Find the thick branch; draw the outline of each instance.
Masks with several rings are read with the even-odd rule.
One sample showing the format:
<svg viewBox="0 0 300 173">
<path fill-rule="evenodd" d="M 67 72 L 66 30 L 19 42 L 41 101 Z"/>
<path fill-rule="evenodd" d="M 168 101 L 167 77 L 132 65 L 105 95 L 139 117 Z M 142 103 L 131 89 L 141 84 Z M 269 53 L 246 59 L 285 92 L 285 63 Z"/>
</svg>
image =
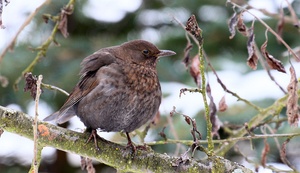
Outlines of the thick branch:
<svg viewBox="0 0 300 173">
<path fill-rule="evenodd" d="M 88 134 L 76 132 L 40 121 L 38 123 L 38 141 L 40 146 L 49 146 L 68 152 L 77 154 L 86 157 L 91 158 L 122 171 L 131 172 L 199 172 L 200 169 L 203 172 L 234 172 L 239 170 L 245 172 L 251 172 L 251 171 L 238 164 L 225 159 L 221 157 L 212 156 L 205 160 L 197 161 L 193 159 L 185 159 L 176 157 L 172 157 L 165 154 L 160 154 L 153 151 L 137 151 L 136 155 L 132 156 L 131 152 L 127 151 L 124 146 L 104 140 L 99 140 L 100 152 L 96 151 L 93 143 L 86 144 L 85 142 L 88 137 Z M 13 110 L 0 106 L 0 127 L 6 131 L 18 134 L 32 140 L 33 138 L 33 127 L 32 129 L 33 119 L 24 113 Z"/>
</svg>

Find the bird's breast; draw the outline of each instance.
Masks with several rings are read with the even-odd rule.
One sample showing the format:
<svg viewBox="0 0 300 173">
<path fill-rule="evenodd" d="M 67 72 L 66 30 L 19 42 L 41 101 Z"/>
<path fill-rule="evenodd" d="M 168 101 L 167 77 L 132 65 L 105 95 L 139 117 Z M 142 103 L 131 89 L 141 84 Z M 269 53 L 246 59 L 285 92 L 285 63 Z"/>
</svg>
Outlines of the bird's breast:
<svg viewBox="0 0 300 173">
<path fill-rule="evenodd" d="M 130 66 L 132 67 L 124 69 L 124 74 L 126 75 L 125 82 L 129 87 L 131 89 L 136 91 L 137 92 L 152 92 L 159 91 L 160 93 L 160 86 L 156 70 L 148 67 L 137 65 L 134 64 Z"/>
</svg>

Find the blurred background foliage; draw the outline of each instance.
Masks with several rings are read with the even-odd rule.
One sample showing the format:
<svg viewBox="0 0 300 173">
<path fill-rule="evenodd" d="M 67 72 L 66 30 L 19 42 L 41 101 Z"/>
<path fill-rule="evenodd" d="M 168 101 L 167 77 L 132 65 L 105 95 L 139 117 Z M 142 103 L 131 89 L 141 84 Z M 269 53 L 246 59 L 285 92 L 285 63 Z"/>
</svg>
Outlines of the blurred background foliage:
<svg viewBox="0 0 300 173">
<path fill-rule="evenodd" d="M 227 22 L 233 13 L 231 5 L 226 6 L 226 2 L 218 0 L 189 0 L 185 1 L 177 0 L 143 0 L 137 9 L 131 12 L 127 12 L 121 20 L 113 22 L 97 20 L 86 15 L 84 9 L 90 1 L 77 0 L 74 13 L 68 17 L 68 24 L 69 38 L 64 38 L 59 32 L 56 36 L 57 45 L 52 44 L 48 50 L 46 55 L 33 70 L 34 75 L 43 74 L 43 82 L 60 87 L 70 92 L 78 80 L 79 65 L 83 58 L 103 47 L 117 45 L 132 39 L 144 39 L 155 43 L 159 48 L 173 50 L 178 53 L 175 57 L 162 58 L 158 65 L 158 72 L 161 82 L 177 82 L 197 87 L 182 61 L 184 54 L 184 49 L 187 43 L 184 29 L 172 18 L 175 17 L 185 25 L 187 20 L 191 14 L 195 14 L 199 25 L 203 31 L 205 51 L 216 70 L 225 70 L 229 68 L 223 64 L 234 64 L 239 68 L 233 69 L 243 74 L 251 71 L 246 62 L 248 55 L 246 46 L 247 38 L 239 34 L 230 40 Z M 69 2 L 66 0 L 53 0 L 50 4 L 44 7 L 33 20 L 32 29 L 24 31 L 27 36 L 25 41 L 19 42 L 13 51 L 6 54 L 0 65 L 0 74 L 8 78 L 9 86 L 0 88 L 0 105 L 5 106 L 14 103 L 20 105 L 25 113 L 29 103 L 33 100 L 29 94 L 23 92 L 24 80 L 19 83 L 19 90 L 13 90 L 13 84 L 36 55 L 36 51 L 30 49 L 37 47 L 49 36 L 54 24 L 51 20 L 47 25 L 41 17 L 45 12 L 54 15 L 58 14 L 63 6 Z M 242 104 L 231 107 L 228 111 L 219 115 L 221 121 L 230 123 L 240 126 L 255 114 L 254 110 Z M 40 172 L 80 172 L 80 168 L 72 166 L 67 162 L 65 153 L 57 150 L 56 161 L 52 157 L 52 162 L 45 158 L 41 165 Z M 55 110 L 59 109 L 67 97 L 60 93 L 45 89 L 41 98 Z M 292 47 L 299 46 L 299 32 L 288 22 L 284 27 L 283 39 Z M 282 45 L 278 44 L 274 36 L 269 35 L 268 50 L 270 52 L 285 63 L 289 60 L 282 57 L 282 53 L 287 49 Z M 176 116 L 172 119 L 175 129 L 187 129 L 184 133 L 178 130 L 178 139 L 192 139 L 189 133 L 189 128 L 181 116 Z M 16 163 L 13 165 L 0 164 L 0 172 L 28 172 L 28 166 Z M 265 40 L 265 28 L 256 21 L 255 25 L 256 43 L 260 46 Z M 153 149 L 159 152 L 174 154 L 177 145 L 164 145 L 154 146 Z M 198 123 L 199 130 L 205 138 L 205 121 L 202 110 L 195 117 Z M 159 123 L 151 129 L 151 134 L 158 134 L 167 123 L 167 116 L 162 116 Z M 96 172 L 114 172 L 114 169 L 101 164 L 95 163 Z M 257 160 L 259 163 L 260 152 L 263 146 L 263 140 L 254 142 Z M 264 18 L 270 27 L 276 28 L 278 20 L 270 18 Z M 273 104 L 274 100 L 266 99 L 255 102 L 261 106 Z M 280 161 L 278 151 L 271 149 L 272 157 L 270 161 Z M 294 1 L 292 5 L 296 12 L 300 12 L 300 1 Z M 230 160 L 236 156 L 238 161 L 240 156 L 232 151 L 227 156 Z M 190 56 L 192 57 L 198 52 L 195 44 Z M 167 127 L 165 132 L 168 137 L 174 136 Z M 222 128 L 219 136 L 222 138 L 226 137 L 226 133 L 222 133 Z M 249 1 L 235 0 L 240 4 L 244 4 Z M 156 140 L 163 139 L 158 135 L 154 135 Z M 250 26 L 252 21 L 247 21 L 245 25 Z M 110 3 L 109 9 L 116 4 Z M 284 8 L 285 15 L 290 13 Z M 274 140 L 270 140 L 270 144 L 274 145 Z M 182 153 L 184 148 L 175 154 Z M 262 69 L 261 64 L 257 68 Z"/>
</svg>

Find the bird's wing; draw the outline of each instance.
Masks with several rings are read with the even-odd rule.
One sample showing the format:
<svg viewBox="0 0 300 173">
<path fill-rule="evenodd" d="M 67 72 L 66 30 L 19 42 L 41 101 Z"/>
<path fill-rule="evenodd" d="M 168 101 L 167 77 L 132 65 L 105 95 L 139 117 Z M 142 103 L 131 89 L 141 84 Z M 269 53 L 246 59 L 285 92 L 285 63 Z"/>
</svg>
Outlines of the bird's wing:
<svg viewBox="0 0 300 173">
<path fill-rule="evenodd" d="M 116 61 L 116 57 L 110 53 L 108 52 L 101 52 L 101 51 L 93 54 L 87 57 L 83 60 L 81 64 L 82 68 L 80 72 L 81 76 L 80 80 L 75 87 L 60 110 L 50 115 L 43 120 L 46 121 L 50 121 L 55 119 L 57 123 L 61 124 L 67 121 L 71 118 L 76 115 L 75 111 L 73 107 L 76 103 L 77 103 L 85 96 L 89 93 L 97 86 L 99 81 L 97 80 L 96 75 L 97 72 L 101 67 L 109 65 L 115 62 Z"/>
</svg>

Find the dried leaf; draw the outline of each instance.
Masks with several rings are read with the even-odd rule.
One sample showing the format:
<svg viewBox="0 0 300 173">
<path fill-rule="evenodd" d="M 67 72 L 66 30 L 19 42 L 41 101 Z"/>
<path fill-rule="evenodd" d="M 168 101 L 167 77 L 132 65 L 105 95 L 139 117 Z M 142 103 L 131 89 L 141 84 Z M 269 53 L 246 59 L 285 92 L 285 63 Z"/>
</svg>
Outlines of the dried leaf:
<svg viewBox="0 0 300 173">
<path fill-rule="evenodd" d="M 186 26 L 186 28 L 185 29 L 196 38 L 200 46 L 201 44 L 202 46 L 202 31 L 198 25 L 198 23 L 197 23 L 195 15 L 192 15 L 188 20 Z"/>
<path fill-rule="evenodd" d="M 248 30 L 243 21 L 242 16 L 243 12 L 242 12 L 238 15 L 238 19 L 237 26 L 236 26 L 238 31 L 243 35 L 246 36 L 248 36 L 248 31 L 246 30 Z"/>
<path fill-rule="evenodd" d="M 164 131 L 166 127 L 164 127 L 160 133 L 159 131 L 159 135 L 166 141 L 167 141 L 167 138 L 165 133 L 164 132 Z"/>
<path fill-rule="evenodd" d="M 82 156 L 80 156 L 81 160 L 81 170 L 85 170 L 87 163 L 86 162 L 86 158 Z"/>
<path fill-rule="evenodd" d="M 187 124 L 191 125 L 190 118 L 187 116 L 185 116 L 185 120 L 187 123 Z"/>
<path fill-rule="evenodd" d="M 298 102 L 298 98 L 297 89 L 298 91 L 297 84 L 297 79 L 295 71 L 293 67 L 293 66 L 290 67 L 291 79 L 287 89 L 288 91 L 289 96 L 287 102 L 287 110 L 288 122 L 293 126 L 297 126 L 300 116 Z"/>
<path fill-rule="evenodd" d="M 283 8 L 281 8 L 280 11 L 280 19 L 278 21 L 276 29 L 277 27 L 277 34 L 281 37 L 282 37 L 284 22 L 285 24 L 284 15 Z M 280 42 L 276 36 L 276 38 L 278 43 L 281 43 L 281 40 Z"/>
<path fill-rule="evenodd" d="M 67 25 L 68 21 L 67 16 L 72 14 L 73 12 L 73 7 L 72 5 L 67 8 L 63 8 L 61 11 L 59 24 L 58 28 L 61 32 L 62 34 L 65 38 L 68 37 L 69 34 L 67 30 Z"/>
<path fill-rule="evenodd" d="M 190 43 L 190 42 L 189 40 L 184 50 L 184 56 L 183 63 L 184 63 L 186 67 L 188 67 L 190 63 L 190 50 L 191 50 L 193 45 Z"/>
<path fill-rule="evenodd" d="M 209 103 L 210 112 L 210 116 L 215 116 L 217 111 L 216 106 L 213 100 L 212 94 L 211 93 L 211 89 L 209 84 L 208 82 L 206 89 L 208 98 L 210 99 L 210 105 Z"/>
<path fill-rule="evenodd" d="M 197 54 L 192 60 L 189 71 L 190 71 L 190 73 L 198 87 L 201 88 L 201 81 L 200 68 L 199 70 L 200 66 L 200 62 L 199 57 Z"/>
<path fill-rule="evenodd" d="M 221 122 L 216 114 L 217 111 L 216 106 L 213 100 L 213 98 L 211 94 L 211 89 L 209 84 L 208 82 L 206 89 L 208 98 L 210 99 L 209 107 L 210 113 L 210 120 L 212 124 L 212 134 L 213 136 L 217 136 L 219 138 L 218 130 L 219 130 L 222 125 L 222 122 Z"/>
<path fill-rule="evenodd" d="M 229 20 L 228 23 L 229 30 L 231 34 L 229 38 L 232 39 L 234 37 L 236 33 L 236 28 L 242 35 L 247 36 L 248 36 L 248 30 L 245 24 L 244 24 L 242 16 L 243 16 L 243 11 L 238 14 L 235 12 Z"/>
<path fill-rule="evenodd" d="M 84 157 L 81 156 L 81 168 L 82 170 L 86 169 L 87 171 L 87 173 L 96 173 L 95 168 L 94 168 L 92 163 L 92 159 Z"/>
<path fill-rule="evenodd" d="M 290 140 L 289 137 L 282 145 L 280 152 L 280 157 L 283 163 L 286 163 L 287 160 L 286 155 L 286 146 Z"/>
<path fill-rule="evenodd" d="M 0 85 L 4 88 L 8 86 L 9 82 L 7 78 L 7 77 L 0 75 Z"/>
<path fill-rule="evenodd" d="M 31 96 L 32 96 L 34 100 L 36 98 L 37 86 L 36 81 L 37 83 L 37 77 L 32 75 L 32 74 L 33 73 L 29 72 L 24 75 L 25 79 L 25 83 L 24 92 L 25 92 L 29 91 Z M 42 92 L 44 91 L 41 88 Z"/>
<path fill-rule="evenodd" d="M 196 121 L 195 119 L 192 119 L 189 117 L 192 122 L 192 125 L 193 129 L 191 131 L 193 138 L 194 141 L 196 142 L 196 141 L 201 139 L 202 137 L 201 133 L 198 131 Z M 196 132 L 198 135 L 198 139 L 196 136 Z"/>
<path fill-rule="evenodd" d="M 176 107 L 173 106 L 173 110 L 170 113 L 171 118 L 173 116 L 174 116 L 175 113 L 179 114 L 184 117 L 186 122 L 190 125 L 192 124 L 193 130 L 192 128 L 191 133 L 193 137 L 194 142 L 197 142 L 198 141 L 196 136 L 196 132 L 199 136 L 199 140 L 200 140 L 202 136 L 200 132 L 197 129 L 196 120 L 191 118 L 187 115 L 185 115 L 181 113 L 176 112 Z"/>
<path fill-rule="evenodd" d="M 221 112 L 222 112 L 226 111 L 228 107 L 226 103 L 225 96 L 225 94 L 221 99 L 219 103 L 219 109 L 217 109 Z"/>
<path fill-rule="evenodd" d="M 267 52 L 265 52 L 265 57 L 267 60 L 267 62 L 269 66 L 271 69 L 275 69 L 280 72 L 286 73 L 286 72 L 282 63 L 280 63 L 282 62 L 276 59 L 271 55 Z"/>
<path fill-rule="evenodd" d="M 256 55 L 255 46 L 255 36 L 253 30 L 253 25 L 252 27 L 248 29 L 249 36 L 248 38 L 247 45 L 248 55 L 249 55 L 247 60 L 247 64 L 251 69 L 256 70 L 258 61 L 258 56 Z"/>
<path fill-rule="evenodd" d="M 268 152 L 269 154 L 270 148 L 270 147 L 268 143 L 267 144 L 267 140 L 264 140 L 264 146 L 261 157 L 261 164 L 264 168 L 266 166 L 267 156 Z"/>
<path fill-rule="evenodd" d="M 177 107 L 173 106 L 173 110 L 171 111 L 170 112 L 170 117 L 173 117 L 176 112 L 176 108 Z"/>
<path fill-rule="evenodd" d="M 267 62 L 267 63 L 271 69 L 274 69 L 281 72 L 286 73 L 286 72 L 283 65 L 280 61 L 276 59 L 271 55 L 270 55 L 266 49 L 268 40 L 266 36 L 266 40 L 261 47 L 261 51 Z"/>
<path fill-rule="evenodd" d="M 236 12 L 234 12 L 234 13 L 230 19 L 229 18 L 228 24 L 229 30 L 231 34 L 229 38 L 231 39 L 235 36 L 236 32 L 236 28 L 238 21 L 238 16 Z"/>
<path fill-rule="evenodd" d="M 58 28 L 61 32 L 64 37 L 67 38 L 69 34 L 67 30 L 67 15 L 65 13 L 61 13 L 61 16 Z"/>
</svg>

